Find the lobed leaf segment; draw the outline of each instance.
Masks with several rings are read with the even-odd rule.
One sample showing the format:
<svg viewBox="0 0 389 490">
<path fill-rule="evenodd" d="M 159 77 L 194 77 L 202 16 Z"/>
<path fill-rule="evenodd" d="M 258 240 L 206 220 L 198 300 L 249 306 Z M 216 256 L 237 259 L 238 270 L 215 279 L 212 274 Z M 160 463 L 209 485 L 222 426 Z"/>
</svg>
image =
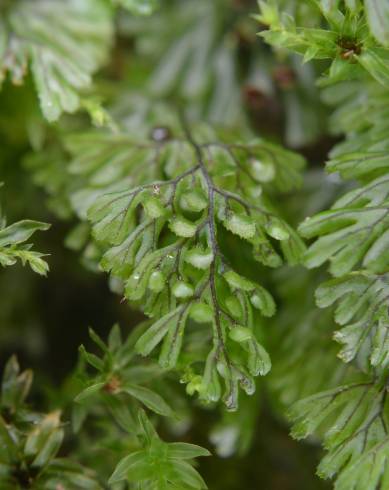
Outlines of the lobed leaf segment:
<svg viewBox="0 0 389 490">
<path fill-rule="evenodd" d="M 324 446 L 327 452 L 318 468 L 318 474 L 326 479 L 339 473 L 335 486 L 335 490 L 372 490 L 378 488 L 386 488 L 389 476 L 387 464 L 388 448 L 387 391 L 385 387 L 373 380 L 369 382 L 347 385 L 311 396 L 296 403 L 289 413 L 292 420 L 296 422 L 291 435 L 298 439 L 304 438 L 316 431 L 322 435 Z"/>
</svg>

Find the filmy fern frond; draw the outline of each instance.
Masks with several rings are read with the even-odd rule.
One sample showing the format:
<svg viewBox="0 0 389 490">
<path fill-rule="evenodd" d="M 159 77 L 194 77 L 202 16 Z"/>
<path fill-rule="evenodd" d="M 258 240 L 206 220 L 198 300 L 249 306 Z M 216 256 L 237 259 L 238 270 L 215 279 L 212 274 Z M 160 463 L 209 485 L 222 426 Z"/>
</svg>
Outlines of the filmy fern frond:
<svg viewBox="0 0 389 490">
<path fill-rule="evenodd" d="M 323 277 L 322 271 L 302 271 L 297 274 L 293 271 L 280 270 L 275 273 L 281 286 L 277 292 L 283 303 L 283 308 L 274 320 L 271 352 L 273 363 L 273 367 L 270 376 L 270 386 L 286 408 L 298 400 L 322 391 L 359 380 L 359 373 L 353 365 L 346 364 L 335 356 L 339 348 L 333 341 L 332 336 L 336 325 L 332 319 L 333 313 L 329 307 L 323 312 L 314 307 L 314 298 L 304 292 L 315 289 Z"/>
<path fill-rule="evenodd" d="M 296 422 L 291 435 L 298 439 L 304 438 L 313 433 L 322 435 L 327 453 L 319 465 L 318 472 L 321 477 L 328 478 L 338 475 L 335 485 L 336 490 L 386 488 L 388 482 L 387 465 L 385 461 L 387 457 L 388 431 L 387 408 L 387 389 L 375 381 L 347 385 L 311 396 L 296 403 L 290 411 L 290 418 Z"/>
<path fill-rule="evenodd" d="M 318 474 L 325 478 L 337 477 L 334 488 L 344 490 L 387 488 L 389 484 L 387 465 L 388 449 L 387 391 L 388 341 L 388 308 L 389 300 L 387 283 L 388 259 L 388 149 L 387 103 L 389 82 L 387 36 L 388 19 L 387 2 L 333 1 L 318 0 L 309 4 L 320 14 L 313 17 L 313 22 L 300 24 L 298 18 L 285 15 L 273 0 L 260 2 L 262 14 L 259 18 L 269 29 L 260 34 L 277 49 L 286 48 L 303 55 L 304 62 L 314 59 L 327 60 L 328 68 L 319 82 L 325 89 L 323 98 L 337 107 L 331 119 L 331 128 L 334 134 L 345 134 L 345 140 L 332 149 L 327 167 L 329 172 L 339 173 L 343 178 L 360 181 L 356 187 L 337 200 L 330 210 L 322 212 L 304 221 L 299 229 L 302 236 L 314 240 L 305 255 L 305 264 L 310 268 L 318 267 L 328 261 L 330 273 L 336 277 L 318 287 L 316 294 L 317 304 L 321 307 L 335 306 L 335 320 L 342 328 L 333 337 L 343 345 L 338 355 L 345 363 L 353 362 L 361 373 L 368 373 L 373 378 L 366 382 L 351 384 L 313 395 L 296 403 L 291 411 L 291 418 L 296 422 L 292 434 L 297 438 L 304 438 L 315 432 L 322 437 L 327 453 L 319 465 Z"/>
<path fill-rule="evenodd" d="M 337 302 L 338 306 L 335 312 L 335 321 L 344 328 L 336 332 L 334 338 L 340 343 L 345 344 L 338 356 L 345 362 L 349 362 L 357 356 L 360 366 L 365 370 L 369 370 L 370 365 L 380 371 L 386 369 L 389 359 L 389 320 L 388 315 L 389 287 L 387 274 L 377 275 L 364 272 L 355 272 L 340 278 L 333 279 L 321 285 L 316 292 L 317 302 L 320 307 L 327 307 Z"/>
<path fill-rule="evenodd" d="M 305 220 L 300 227 L 300 231 L 303 236 L 308 238 L 319 237 L 310 247 L 305 258 L 305 262 L 308 267 L 316 267 L 329 260 L 331 264 L 330 270 L 333 275 L 340 276 L 361 265 L 366 268 L 376 272 L 384 272 L 388 266 L 388 253 L 386 244 L 388 240 L 389 212 L 388 202 L 389 182 L 388 176 L 384 175 L 364 186 L 349 192 L 339 199 L 329 211 L 325 211 Z"/>
<path fill-rule="evenodd" d="M 261 193 L 273 182 L 284 188 L 298 184 L 302 160 L 290 152 L 263 141 L 226 143 L 207 127 L 189 128 L 187 123 L 173 118 L 171 127 L 157 126 L 135 142 L 126 134 L 108 134 L 80 135 L 70 139 L 68 145 L 75 157 L 69 168 L 87 180 L 84 188 L 74 194 L 74 201 L 84 204 L 94 202 L 88 213 L 97 240 L 106 244 L 107 250 L 101 262 L 102 267 L 124 281 L 126 298 L 137 303 L 154 322 L 137 343 L 138 352 L 148 356 L 161 342 L 160 365 L 171 369 L 177 365 L 187 329 L 202 328 L 210 349 L 197 360 L 205 364 L 201 383 L 197 383 L 197 389 L 204 400 L 215 401 L 222 395 L 218 377 L 224 378 L 226 385 L 224 400 L 230 408 L 236 408 L 239 383 L 250 394 L 254 389 L 253 375 L 266 374 L 270 368 L 269 356 L 256 338 L 254 310 L 258 309 L 265 317 L 274 314 L 275 304 L 270 294 L 259 284 L 240 275 L 229 262 L 221 248 L 220 236 L 229 233 L 251 244 L 254 258 L 268 267 L 279 266 L 284 259 L 292 264 L 297 262 L 304 247 L 297 235 L 271 208 Z"/>
<path fill-rule="evenodd" d="M 92 75 L 105 59 L 112 35 L 111 12 L 107 3 L 102 0 L 68 0 L 64 1 L 48 0 L 29 1 L 17 0 L 9 6 L 0 7 L 0 84 L 8 74 L 14 84 L 21 84 L 30 67 L 40 101 L 42 112 L 47 120 L 52 121 L 57 120 L 62 112 L 74 112 L 80 106 L 80 92 L 90 87 Z"/>
</svg>

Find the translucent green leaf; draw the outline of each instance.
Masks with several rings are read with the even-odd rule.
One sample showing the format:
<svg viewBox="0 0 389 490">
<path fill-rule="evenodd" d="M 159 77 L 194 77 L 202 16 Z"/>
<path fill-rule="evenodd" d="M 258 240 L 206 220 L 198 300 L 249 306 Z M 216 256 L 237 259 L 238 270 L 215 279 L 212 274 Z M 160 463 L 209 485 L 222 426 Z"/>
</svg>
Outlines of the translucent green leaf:
<svg viewBox="0 0 389 490">
<path fill-rule="evenodd" d="M 193 459 L 197 457 L 205 456 L 209 456 L 211 455 L 209 451 L 199 446 L 193 444 L 183 443 L 177 442 L 179 443 L 171 443 L 168 445 L 168 449 L 170 456 L 175 459 Z"/>
<path fill-rule="evenodd" d="M 250 373 L 254 376 L 260 375 L 264 376 L 269 373 L 272 365 L 270 357 L 268 353 L 265 349 L 256 339 L 252 339 L 247 346 L 249 353 L 248 366 Z"/>
<path fill-rule="evenodd" d="M 365 452 L 351 464 L 341 471 L 334 487 L 337 490 L 374 490 L 378 488 L 385 488 L 389 482 L 389 471 L 387 462 L 388 458 L 389 444 L 389 439 L 385 438 L 381 443 L 381 441 L 369 450 Z"/>
<path fill-rule="evenodd" d="M 213 253 L 209 250 L 203 250 L 200 248 L 194 248 L 186 252 L 185 256 L 185 260 L 189 263 L 195 267 L 199 269 L 207 269 L 210 265 L 214 258 Z"/>
<path fill-rule="evenodd" d="M 230 330 L 229 337 L 233 340 L 240 343 L 251 339 L 253 335 L 252 331 L 245 327 L 237 326 Z"/>
<path fill-rule="evenodd" d="M 136 347 L 137 351 L 143 355 L 149 354 L 163 338 L 167 333 L 170 328 L 176 325 L 177 318 L 181 315 L 185 307 L 181 304 L 180 306 L 155 322 L 140 338 L 136 343 Z"/>
<path fill-rule="evenodd" d="M 178 476 L 179 480 L 190 488 L 199 489 L 206 489 L 207 487 L 204 481 L 200 475 L 190 464 L 185 461 L 177 461 L 176 459 L 173 469 L 173 473 Z"/>
<path fill-rule="evenodd" d="M 365 5 L 366 13 L 372 35 L 384 46 L 389 46 L 389 2 L 386 0 L 366 0 Z"/>
<path fill-rule="evenodd" d="M 265 289 L 260 287 L 256 287 L 255 291 L 250 298 L 250 300 L 254 307 L 260 310 L 264 316 L 271 316 L 275 314 L 276 306 L 274 300 L 270 294 Z"/>
<path fill-rule="evenodd" d="M 0 247 L 19 244 L 25 242 L 31 237 L 33 233 L 39 230 L 44 231 L 48 230 L 51 226 L 48 224 L 35 221 L 27 220 L 23 220 L 0 230 Z"/>
<path fill-rule="evenodd" d="M 166 280 L 162 272 L 158 271 L 154 271 L 150 276 L 149 282 L 148 285 L 149 287 L 152 291 L 157 293 L 162 291 L 165 286 L 165 282 Z"/>
<path fill-rule="evenodd" d="M 27 438 L 25 443 L 24 452 L 26 456 L 33 458 L 32 466 L 43 467 L 49 460 L 55 456 L 61 445 L 64 434 L 60 426 L 60 412 L 52 412 L 45 417 L 30 433 Z"/>
<path fill-rule="evenodd" d="M 139 15 L 148 15 L 152 13 L 158 4 L 158 0 L 112 0 L 115 4 L 119 5 L 133 13 Z"/>
<path fill-rule="evenodd" d="M 130 383 L 125 383 L 121 388 L 121 390 L 129 394 L 138 400 L 151 410 L 156 413 L 163 416 L 173 416 L 173 411 L 160 395 L 145 387 L 137 385 Z"/>
<path fill-rule="evenodd" d="M 319 465 L 318 472 L 321 477 L 328 478 L 340 473 L 340 476 L 334 488 L 362 488 L 356 486 L 356 480 L 350 473 L 356 462 L 369 461 L 369 469 L 370 478 L 374 481 L 377 476 L 370 473 L 375 468 L 374 463 L 369 457 L 369 453 L 382 445 L 386 445 L 386 402 L 383 390 L 371 383 L 360 383 L 340 387 L 336 389 L 321 393 L 297 402 L 290 412 L 291 418 L 296 422 L 292 433 L 295 438 L 306 437 L 314 432 L 320 431 L 324 438 L 324 443 L 327 453 Z M 343 486 L 347 481 L 350 486 Z M 382 467 L 378 461 L 378 468 Z"/>
<path fill-rule="evenodd" d="M 139 470 L 143 472 L 144 469 L 149 463 L 147 459 L 147 453 L 141 450 L 132 453 L 124 458 L 119 462 L 109 480 L 109 484 L 113 484 L 126 479 L 130 473 L 139 472 Z"/>
<path fill-rule="evenodd" d="M 158 218 L 164 215 L 165 213 L 165 209 L 162 204 L 160 200 L 154 197 L 146 197 L 144 200 L 143 205 L 146 213 L 149 218 L 153 219 Z"/>
<path fill-rule="evenodd" d="M 176 218 L 170 222 L 170 228 L 177 236 L 186 238 L 191 237 L 195 235 L 197 229 L 197 225 L 183 218 Z"/>
<path fill-rule="evenodd" d="M 299 227 L 301 234 L 307 238 L 318 237 L 316 241 L 311 245 L 305 256 L 305 262 L 308 267 L 316 267 L 330 259 L 331 265 L 330 270 L 334 275 L 339 276 L 348 272 L 360 263 L 376 272 L 385 271 L 388 265 L 385 245 L 386 231 L 389 225 L 388 211 L 386 201 L 389 190 L 388 179 L 384 176 L 378 178 L 361 188 L 349 192 L 335 203 L 332 210 L 323 212 L 311 218 L 307 218 Z"/>
<path fill-rule="evenodd" d="M 320 307 L 326 307 L 337 302 L 337 307 L 335 311 L 335 321 L 344 327 L 335 333 L 334 339 L 344 345 L 338 356 L 345 362 L 349 362 L 359 355 L 360 360 L 367 369 L 370 364 L 378 368 L 384 369 L 389 359 L 389 344 L 388 337 L 389 319 L 387 311 L 387 300 L 389 291 L 387 275 L 378 276 L 373 274 L 361 273 L 354 273 L 347 276 L 331 280 L 321 285 L 316 292 L 317 302 Z"/>
<path fill-rule="evenodd" d="M 289 239 L 290 235 L 286 226 L 282 221 L 274 217 L 270 220 L 266 226 L 266 230 L 269 235 L 277 240 L 283 241 Z"/>
<path fill-rule="evenodd" d="M 207 323 L 212 321 L 214 317 L 212 308 L 207 304 L 203 303 L 196 303 L 191 306 L 189 315 L 196 321 L 200 323 Z"/>
<path fill-rule="evenodd" d="M 13 410 L 17 409 L 24 401 L 30 390 L 33 378 L 33 374 L 31 370 L 20 372 L 19 364 L 16 357 L 12 356 L 5 365 L 3 375 L 1 387 L 1 400 L 3 405 Z"/>
<path fill-rule="evenodd" d="M 90 386 L 85 389 L 79 394 L 77 396 L 75 399 L 76 402 L 83 402 L 83 401 L 101 391 L 105 384 L 105 382 L 101 382 Z"/>
<path fill-rule="evenodd" d="M 8 226 L 0 224 L 0 264 L 4 266 L 9 266 L 15 264 L 19 258 L 24 266 L 27 262 L 33 271 L 41 275 L 46 275 L 49 269 L 49 267 L 45 260 L 43 260 L 44 254 L 30 250 L 31 245 L 23 243 L 30 238 L 35 231 L 42 230 L 44 231 L 50 228 L 49 224 L 39 222 L 30 220 L 24 220 Z"/>
<path fill-rule="evenodd" d="M 255 224 L 252 219 L 246 216 L 247 215 L 229 214 L 223 223 L 227 230 L 228 230 L 244 239 L 249 239 L 255 237 L 256 228 Z"/>
<path fill-rule="evenodd" d="M 239 289 L 250 292 L 254 290 L 256 286 L 253 282 L 236 273 L 235 271 L 230 270 L 224 274 L 224 277 L 230 286 L 235 289 Z"/>
<path fill-rule="evenodd" d="M 192 296 L 194 292 L 194 291 L 193 287 L 189 284 L 180 280 L 173 285 L 172 291 L 173 289 L 173 294 L 178 298 L 187 298 Z"/>
<path fill-rule="evenodd" d="M 208 205 L 208 201 L 206 197 L 202 191 L 198 190 L 194 190 L 190 191 L 185 191 L 181 197 L 181 203 L 182 207 L 186 210 L 195 212 L 199 212 L 205 209 Z"/>
<path fill-rule="evenodd" d="M 28 66 L 30 66 L 40 101 L 42 111 L 46 119 L 53 121 L 57 119 L 63 111 L 74 112 L 80 105 L 80 91 L 89 87 L 91 83 L 91 76 L 105 59 L 112 35 L 111 11 L 104 2 L 99 0 L 71 0 L 66 2 L 37 0 L 33 2 L 26 1 L 16 2 L 6 14 L 6 27 L 9 35 L 8 41 L 0 60 L 2 71 L 9 72 L 13 82 L 19 84 L 24 77 Z M 58 9 L 62 14 L 58 17 Z"/>
<path fill-rule="evenodd" d="M 362 54 L 358 56 L 358 60 L 365 69 L 369 72 L 372 77 L 385 87 L 389 87 L 389 69 L 388 65 L 389 57 L 389 53 L 387 49 L 381 48 L 371 48 L 363 50 Z"/>
</svg>

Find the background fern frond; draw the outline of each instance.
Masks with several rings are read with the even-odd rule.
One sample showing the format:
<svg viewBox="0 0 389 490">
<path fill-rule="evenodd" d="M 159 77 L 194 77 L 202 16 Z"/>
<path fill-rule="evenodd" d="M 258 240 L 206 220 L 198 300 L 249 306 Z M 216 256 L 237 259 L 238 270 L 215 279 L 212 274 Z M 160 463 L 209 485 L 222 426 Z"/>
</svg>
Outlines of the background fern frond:
<svg viewBox="0 0 389 490">
<path fill-rule="evenodd" d="M 84 0 L 78 1 L 68 0 L 64 2 L 41 0 L 32 2 L 16 1 L 8 8 L 0 10 L 0 21 L 2 41 L 0 45 L 0 64 L 1 82 L 8 74 L 15 85 L 22 84 L 29 68 L 31 70 L 43 114 L 48 121 L 57 120 L 62 112 L 74 112 L 80 105 L 80 92 L 91 86 L 91 76 L 105 60 L 112 36 L 111 12 L 103 0 Z"/>
</svg>

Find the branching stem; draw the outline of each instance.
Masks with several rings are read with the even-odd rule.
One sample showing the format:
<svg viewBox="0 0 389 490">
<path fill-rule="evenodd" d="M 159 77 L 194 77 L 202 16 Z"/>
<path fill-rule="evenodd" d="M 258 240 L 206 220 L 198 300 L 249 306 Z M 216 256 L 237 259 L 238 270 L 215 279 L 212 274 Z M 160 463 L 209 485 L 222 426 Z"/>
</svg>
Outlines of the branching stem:
<svg viewBox="0 0 389 490">
<path fill-rule="evenodd" d="M 217 335 L 217 344 L 216 348 L 218 357 L 222 351 L 225 362 L 230 366 L 230 363 L 223 340 L 223 335 L 221 323 L 221 312 L 217 297 L 216 285 L 215 280 L 217 261 L 218 257 L 222 258 L 220 252 L 216 236 L 216 230 L 214 202 L 215 187 L 212 178 L 209 173 L 204 162 L 201 146 L 197 143 L 193 137 L 185 117 L 181 111 L 181 119 L 183 128 L 188 141 L 192 146 L 195 152 L 199 166 L 207 185 L 208 191 L 208 198 L 209 202 L 208 211 L 208 217 L 207 221 L 210 237 L 210 243 L 213 254 L 213 258 L 210 267 L 209 281 L 214 313 L 215 323 Z"/>
</svg>

